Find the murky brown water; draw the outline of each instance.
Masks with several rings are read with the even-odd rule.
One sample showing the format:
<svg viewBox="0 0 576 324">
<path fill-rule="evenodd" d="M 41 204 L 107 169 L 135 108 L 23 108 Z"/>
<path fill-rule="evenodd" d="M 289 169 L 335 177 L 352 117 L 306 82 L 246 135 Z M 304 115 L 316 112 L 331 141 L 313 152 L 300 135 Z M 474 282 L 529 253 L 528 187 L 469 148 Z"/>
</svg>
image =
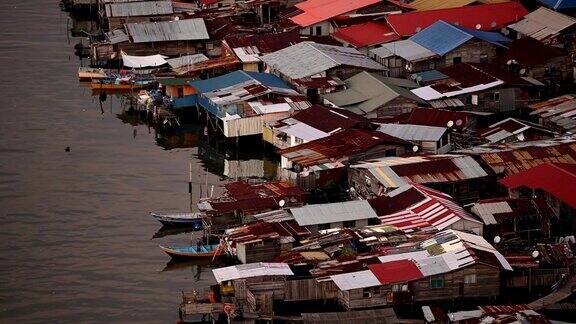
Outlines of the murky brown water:
<svg viewBox="0 0 576 324">
<path fill-rule="evenodd" d="M 187 186 L 189 163 L 192 163 L 194 182 L 219 183 L 219 176 L 205 173 L 203 163 L 196 158 L 198 148 L 166 149 L 156 145 L 155 132 L 144 125 L 133 126 L 124 122 L 116 116 L 122 112 L 117 99 L 111 97 L 105 102 L 103 115 L 96 99 L 86 89 L 78 87 L 77 76 L 78 59 L 73 55 L 73 46 L 78 40 L 68 40 L 66 30 L 71 24 L 67 14 L 60 12 L 57 0 L 1 0 L 0 6 L 0 323 L 132 322 L 149 323 L 175 322 L 180 291 L 206 284 L 212 280 L 210 270 L 204 267 L 198 279 L 196 266 L 161 272 L 169 259 L 158 250 L 157 245 L 170 242 L 179 244 L 189 241 L 189 234 L 150 239 L 160 226 L 147 213 L 153 210 L 185 210 L 191 204 Z M 193 196 L 198 198 L 200 187 L 195 185 Z M 64 153 L 67 146 L 71 147 L 71 153 Z M 158 143 L 166 144 L 170 140 L 162 139 Z"/>
</svg>

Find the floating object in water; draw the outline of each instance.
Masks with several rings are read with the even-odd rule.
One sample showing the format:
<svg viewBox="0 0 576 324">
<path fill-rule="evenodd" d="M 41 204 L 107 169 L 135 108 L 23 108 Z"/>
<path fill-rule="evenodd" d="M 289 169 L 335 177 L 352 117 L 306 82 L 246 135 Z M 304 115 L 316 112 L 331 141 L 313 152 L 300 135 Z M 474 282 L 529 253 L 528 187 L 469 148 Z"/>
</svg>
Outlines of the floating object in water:
<svg viewBox="0 0 576 324">
<path fill-rule="evenodd" d="M 214 258 L 220 255 L 220 250 L 219 248 L 220 244 L 214 244 L 210 245 L 201 245 L 199 251 L 197 246 L 159 246 L 164 252 L 173 258 L 180 259 L 197 259 Z"/>
<path fill-rule="evenodd" d="M 71 150 L 70 146 L 68 146 L 65 148 L 65 152 L 70 152 Z"/>
<path fill-rule="evenodd" d="M 153 217 L 159 221 L 163 224 L 167 226 L 188 226 L 192 227 L 196 230 L 202 229 L 202 214 L 197 212 L 195 213 L 184 213 L 164 214 L 150 213 L 152 217 Z"/>
</svg>

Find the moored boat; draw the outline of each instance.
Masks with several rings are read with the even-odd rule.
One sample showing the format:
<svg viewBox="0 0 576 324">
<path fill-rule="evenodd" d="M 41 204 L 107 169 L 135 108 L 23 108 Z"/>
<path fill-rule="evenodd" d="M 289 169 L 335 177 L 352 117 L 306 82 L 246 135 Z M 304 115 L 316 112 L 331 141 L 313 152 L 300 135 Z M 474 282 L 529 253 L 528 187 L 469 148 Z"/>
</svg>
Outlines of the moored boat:
<svg viewBox="0 0 576 324">
<path fill-rule="evenodd" d="M 198 248 L 197 246 L 159 246 L 161 250 L 173 258 L 178 259 L 199 259 L 212 258 L 220 256 L 222 251 L 219 248 L 220 244 L 213 244 L 209 245 L 203 245 Z"/>
<path fill-rule="evenodd" d="M 202 229 L 202 213 L 197 212 L 191 213 L 177 213 L 165 214 L 155 213 L 151 212 L 150 215 L 159 221 L 163 224 L 167 226 L 182 226 L 191 227 L 195 230 L 199 230 Z"/>
</svg>

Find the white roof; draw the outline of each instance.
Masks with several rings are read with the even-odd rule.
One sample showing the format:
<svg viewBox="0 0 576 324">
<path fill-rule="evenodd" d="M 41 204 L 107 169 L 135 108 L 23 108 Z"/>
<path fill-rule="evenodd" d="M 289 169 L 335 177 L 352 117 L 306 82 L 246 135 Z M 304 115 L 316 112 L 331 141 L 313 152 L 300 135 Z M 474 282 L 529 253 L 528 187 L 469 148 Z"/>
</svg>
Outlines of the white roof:
<svg viewBox="0 0 576 324">
<path fill-rule="evenodd" d="M 259 49 L 255 46 L 245 46 L 247 47 L 242 47 L 234 48 L 233 50 L 237 57 L 243 62 L 247 63 L 251 63 L 260 62 L 260 54 Z"/>
<path fill-rule="evenodd" d="M 160 66 L 166 64 L 165 56 L 157 54 L 158 55 L 144 56 L 136 56 L 128 55 L 122 52 L 122 57 L 123 65 L 127 67 L 135 68 L 154 67 Z"/>
<path fill-rule="evenodd" d="M 194 19 L 155 22 L 127 23 L 125 26 L 127 31 L 134 43 L 173 41 L 198 40 L 207 40 L 209 37 L 203 18 L 192 18 Z"/>
<path fill-rule="evenodd" d="M 504 83 L 503 81 L 499 80 L 485 84 L 481 84 L 465 88 L 460 89 L 455 91 L 451 91 L 443 93 L 441 93 L 436 90 L 431 86 L 427 86 L 411 90 L 417 96 L 424 100 L 435 100 L 443 98 L 448 98 L 465 94 L 482 91 L 495 87 Z"/>
<path fill-rule="evenodd" d="M 329 276 L 336 285 L 337 285 L 340 290 L 344 291 L 354 289 L 363 288 L 367 287 L 380 286 L 381 284 L 377 277 L 369 270 L 360 271 Z"/>
<path fill-rule="evenodd" d="M 301 122 L 299 122 L 292 125 L 284 126 L 278 128 L 278 130 L 285 133 L 296 137 L 306 141 L 310 141 L 326 137 L 331 134 L 326 133 L 308 125 Z"/>
<path fill-rule="evenodd" d="M 431 58 L 437 56 L 437 54 L 424 47 L 419 44 L 407 39 L 408 40 L 403 40 L 387 43 L 378 48 L 371 50 L 371 54 L 383 58 L 385 58 L 393 56 L 397 56 L 411 62 L 415 62 Z"/>
<path fill-rule="evenodd" d="M 260 59 L 266 63 L 271 68 L 292 79 L 299 79 L 316 75 L 321 74 L 330 69 L 341 65 L 361 68 L 373 70 L 385 70 L 386 68 L 372 60 L 354 48 L 350 48 L 339 46 L 325 45 L 307 41 L 308 42 L 302 42 L 263 56 Z"/>
<path fill-rule="evenodd" d="M 335 203 L 308 205 L 297 208 L 291 208 L 290 211 L 299 225 L 303 226 L 319 224 L 326 224 L 338 222 L 358 220 L 373 218 L 377 218 L 378 216 L 366 200 L 358 200 L 356 201 L 351 201 Z"/>
<path fill-rule="evenodd" d="M 510 205 L 507 201 L 499 201 L 497 202 L 479 202 L 474 204 L 471 209 L 471 212 L 481 218 L 486 225 L 497 224 L 494 214 L 512 213 L 513 211 Z"/>
<path fill-rule="evenodd" d="M 224 281 L 261 276 L 285 276 L 294 275 L 288 264 L 284 263 L 266 263 L 261 262 L 257 263 L 254 263 L 238 265 L 214 269 L 212 271 L 217 282 L 220 283 Z"/>
<path fill-rule="evenodd" d="M 381 124 L 377 131 L 408 141 L 437 141 L 441 139 L 443 135 L 447 132 L 448 128 L 440 127 L 419 125 L 405 124 Z"/>
<path fill-rule="evenodd" d="M 270 114 L 275 113 L 286 112 L 291 111 L 289 110 L 293 108 L 288 103 L 268 104 L 264 104 L 260 102 L 254 101 L 256 102 L 249 102 L 248 105 L 252 107 L 255 112 L 259 114 Z"/>
<path fill-rule="evenodd" d="M 557 34 L 576 23 L 576 19 L 544 7 L 541 7 L 525 16 L 524 19 L 516 23 L 510 25 L 509 28 L 538 40 L 541 40 Z"/>
</svg>

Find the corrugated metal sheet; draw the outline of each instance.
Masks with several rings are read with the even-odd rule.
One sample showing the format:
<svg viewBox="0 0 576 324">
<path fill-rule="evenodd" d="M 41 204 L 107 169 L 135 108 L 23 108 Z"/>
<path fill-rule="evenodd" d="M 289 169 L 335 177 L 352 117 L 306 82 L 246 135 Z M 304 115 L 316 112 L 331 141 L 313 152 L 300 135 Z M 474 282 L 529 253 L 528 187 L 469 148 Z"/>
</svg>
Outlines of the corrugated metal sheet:
<svg viewBox="0 0 576 324">
<path fill-rule="evenodd" d="M 328 1 L 324 0 L 309 0 L 296 4 L 296 7 L 304 12 L 291 18 L 290 18 L 293 22 L 302 27 L 306 27 L 335 17 L 379 2 L 379 0 L 361 0 L 357 1 L 341 0 L 332 0 Z"/>
<path fill-rule="evenodd" d="M 327 224 L 348 221 L 374 218 L 378 217 L 370 205 L 367 201 L 350 201 L 346 202 L 324 204 L 310 205 L 290 209 L 290 211 L 299 225 L 303 226 L 321 224 Z"/>
<path fill-rule="evenodd" d="M 194 54 L 192 55 L 187 55 L 175 58 L 169 59 L 166 60 L 171 67 L 173 68 L 177 68 L 185 66 L 193 65 L 197 63 L 209 60 L 204 54 Z"/>
<path fill-rule="evenodd" d="M 386 70 L 383 66 L 376 63 L 354 48 L 347 48 L 339 46 L 325 45 L 312 42 L 303 42 L 284 49 L 262 56 L 261 60 L 265 62 L 269 67 L 292 79 L 299 79 L 312 76 L 323 73 L 328 70 L 341 65 L 356 67 L 372 70 Z"/>
<path fill-rule="evenodd" d="M 505 214 L 512 213 L 513 211 L 510 205 L 507 201 L 498 201 L 494 202 L 482 202 L 476 203 L 472 206 L 471 211 L 476 215 L 481 218 L 485 225 L 494 225 L 498 223 L 494 216 L 496 214 Z"/>
<path fill-rule="evenodd" d="M 409 141 L 439 141 L 442 137 L 448 130 L 448 129 L 444 127 L 424 126 L 420 125 L 398 124 L 381 124 L 377 131 L 379 131 L 395 137 L 397 137 Z"/>
<path fill-rule="evenodd" d="M 224 281 L 262 276 L 287 276 L 294 275 L 288 264 L 284 263 L 268 263 L 258 262 L 260 263 L 255 263 L 232 266 L 214 269 L 212 271 L 217 282 L 220 283 Z"/>
<path fill-rule="evenodd" d="M 377 277 L 369 270 L 360 271 L 329 276 L 332 280 L 338 287 L 341 291 L 378 286 L 382 285 L 381 284 Z"/>
<path fill-rule="evenodd" d="M 387 285 L 391 284 L 408 282 L 422 278 L 424 275 L 420 270 L 417 264 L 410 260 L 398 260 L 396 261 L 391 261 L 378 264 L 374 264 L 368 265 L 368 267 L 372 273 L 376 276 L 382 285 Z"/>
<path fill-rule="evenodd" d="M 576 133 L 576 98 L 572 95 L 568 95 L 559 97 L 537 104 L 530 106 L 535 110 L 529 114 L 534 115 L 540 119 L 540 123 L 546 126 L 551 126 L 558 131 L 562 130 L 565 132 L 569 132 Z"/>
<path fill-rule="evenodd" d="M 433 58 L 438 56 L 437 54 L 431 51 L 415 42 L 411 40 L 407 39 L 394 42 L 387 43 L 377 48 L 370 51 L 372 55 L 381 58 L 385 58 L 393 56 L 397 56 L 402 58 L 410 62 L 416 62 Z"/>
<path fill-rule="evenodd" d="M 410 38 L 413 41 L 435 53 L 441 56 L 443 56 L 470 40 L 476 38 L 493 44 L 499 46 L 501 46 L 512 41 L 498 33 L 492 32 L 486 32 L 467 29 L 446 23 L 446 22 L 440 20 Z"/>
<path fill-rule="evenodd" d="M 137 23 L 129 23 L 125 25 L 128 33 L 134 43 L 156 42 L 171 41 L 200 40 L 210 39 L 203 18 L 195 18 L 193 19 L 168 21 Z"/>
<path fill-rule="evenodd" d="M 106 38 L 110 43 L 111 44 L 115 44 L 129 41 L 129 37 L 128 36 L 124 31 L 123 29 L 117 29 L 119 30 L 115 30 L 105 33 Z"/>
<path fill-rule="evenodd" d="M 487 3 L 487 4 L 494 3 L 506 2 L 509 0 L 444 0 L 440 1 L 436 0 L 415 0 L 409 4 L 418 11 L 420 11 L 449 8 L 454 8 L 466 6 L 472 4 L 476 2 Z"/>
<path fill-rule="evenodd" d="M 106 15 L 108 17 L 123 17 L 146 16 L 165 15 L 169 15 L 173 13 L 172 1 L 141 1 L 137 2 L 110 3 L 105 5 Z"/>
<path fill-rule="evenodd" d="M 522 34 L 529 36 L 538 40 L 542 40 L 552 36 L 554 36 L 576 23 L 576 19 L 544 7 L 541 7 L 525 16 L 526 17 L 522 20 L 508 27 Z"/>
</svg>

